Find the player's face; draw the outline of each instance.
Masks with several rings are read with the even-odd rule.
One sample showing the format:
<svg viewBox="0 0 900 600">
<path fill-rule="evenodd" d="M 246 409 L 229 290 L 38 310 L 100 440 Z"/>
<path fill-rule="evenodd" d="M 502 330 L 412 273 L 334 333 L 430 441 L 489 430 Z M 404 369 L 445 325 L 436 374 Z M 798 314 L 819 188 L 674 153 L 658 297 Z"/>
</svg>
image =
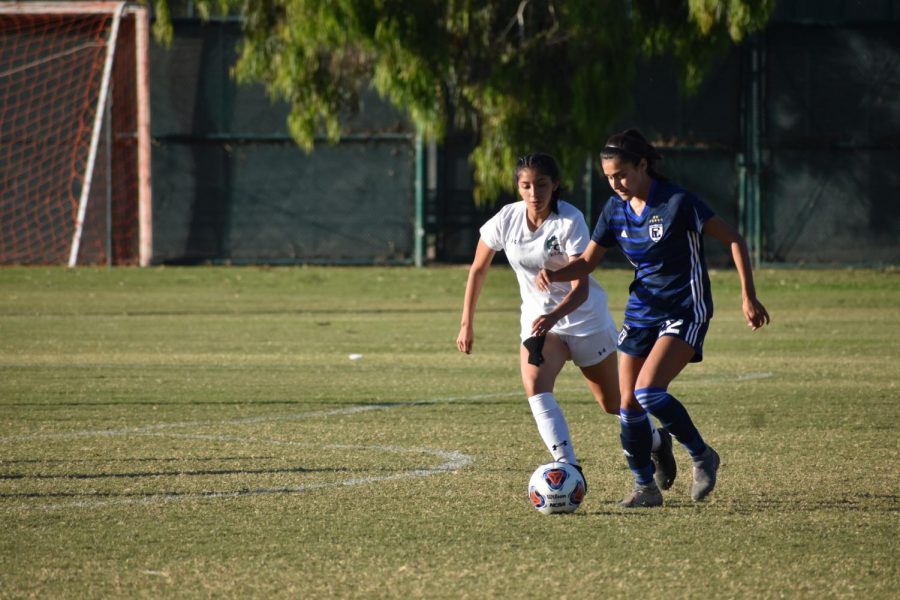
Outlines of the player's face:
<svg viewBox="0 0 900 600">
<path fill-rule="evenodd" d="M 529 209 L 538 214 L 544 214 L 549 210 L 552 199 L 553 193 L 557 188 L 559 184 L 555 182 L 548 176 L 534 169 L 526 168 L 520 172 L 518 179 L 518 191 L 523 200 L 527 203 Z"/>
<path fill-rule="evenodd" d="M 611 187 L 625 202 L 635 197 L 646 198 L 650 188 L 651 181 L 648 173 L 646 160 L 642 159 L 637 165 L 617 158 L 602 159 L 602 169 Z"/>
</svg>

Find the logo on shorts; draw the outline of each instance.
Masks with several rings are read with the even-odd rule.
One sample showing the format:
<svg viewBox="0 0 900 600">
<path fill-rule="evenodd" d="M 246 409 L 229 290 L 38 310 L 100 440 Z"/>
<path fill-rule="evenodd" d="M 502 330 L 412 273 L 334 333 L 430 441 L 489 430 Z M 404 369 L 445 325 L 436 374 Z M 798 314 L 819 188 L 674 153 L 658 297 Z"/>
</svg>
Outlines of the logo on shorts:
<svg viewBox="0 0 900 600">
<path fill-rule="evenodd" d="M 619 333 L 617 341 L 618 345 L 621 345 L 626 338 L 628 333 L 628 326 L 624 325 L 622 329 Z"/>
<path fill-rule="evenodd" d="M 663 224 L 663 218 L 657 214 L 651 217 L 649 224 L 649 236 L 653 242 L 658 242 L 663 236 L 664 231 Z"/>
<path fill-rule="evenodd" d="M 545 250 L 549 252 L 549 256 L 556 256 L 562 254 L 559 243 L 558 239 L 555 235 L 551 235 L 545 242 Z"/>
<path fill-rule="evenodd" d="M 683 319 L 670 319 L 666 320 L 659 332 L 658 337 L 669 335 L 679 336 L 681 332 L 681 327 L 684 323 Z"/>
</svg>

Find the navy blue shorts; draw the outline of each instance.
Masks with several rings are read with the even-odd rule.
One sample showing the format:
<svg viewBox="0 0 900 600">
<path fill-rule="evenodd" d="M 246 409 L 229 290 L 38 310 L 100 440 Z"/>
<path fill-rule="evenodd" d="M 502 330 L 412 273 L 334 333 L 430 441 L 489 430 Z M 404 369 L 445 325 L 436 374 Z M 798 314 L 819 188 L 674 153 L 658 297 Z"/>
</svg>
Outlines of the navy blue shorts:
<svg viewBox="0 0 900 600">
<path fill-rule="evenodd" d="M 646 358 L 650 353 L 657 339 L 664 336 L 672 336 L 683 340 L 693 347 L 695 353 L 690 362 L 701 362 L 703 357 L 703 345 L 710 321 L 694 322 L 683 319 L 669 319 L 656 326 L 643 328 L 624 325 L 618 336 L 617 345 L 618 350 L 628 355 Z"/>
</svg>

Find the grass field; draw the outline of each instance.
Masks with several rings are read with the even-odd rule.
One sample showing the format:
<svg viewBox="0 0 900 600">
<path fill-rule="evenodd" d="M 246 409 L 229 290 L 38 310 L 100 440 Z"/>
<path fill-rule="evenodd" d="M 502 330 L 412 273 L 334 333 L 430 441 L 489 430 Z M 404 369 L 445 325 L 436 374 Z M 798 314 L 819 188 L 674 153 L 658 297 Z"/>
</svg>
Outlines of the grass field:
<svg viewBox="0 0 900 600">
<path fill-rule="evenodd" d="M 549 458 L 536 432 L 517 371 L 518 292 L 511 271 L 495 267 L 488 279 L 477 316 L 475 353 L 458 354 L 454 346 L 466 275 L 464 268 L 195 268 L 99 269 L 11 268 L 0 273 L 0 597 L 121 597 L 462 598 L 546 596 L 572 598 L 895 598 L 900 581 L 900 444 L 900 272 L 856 270 L 762 270 L 757 273 L 758 293 L 773 317 L 772 326 L 752 334 L 740 318 L 739 288 L 732 270 L 712 273 L 717 310 L 706 344 L 706 361 L 690 367 L 672 386 L 723 459 L 719 485 L 708 503 L 690 502 L 687 453 L 676 449 L 682 472 L 663 509 L 628 511 L 615 506 L 632 484 L 618 441 L 618 422 L 595 406 L 574 367 L 567 366 L 556 386 L 591 488 L 584 506 L 574 515 L 546 517 L 531 509 L 524 490 L 532 469 Z M 630 272 L 606 269 L 596 274 L 609 292 L 613 315 L 621 317 Z"/>
</svg>

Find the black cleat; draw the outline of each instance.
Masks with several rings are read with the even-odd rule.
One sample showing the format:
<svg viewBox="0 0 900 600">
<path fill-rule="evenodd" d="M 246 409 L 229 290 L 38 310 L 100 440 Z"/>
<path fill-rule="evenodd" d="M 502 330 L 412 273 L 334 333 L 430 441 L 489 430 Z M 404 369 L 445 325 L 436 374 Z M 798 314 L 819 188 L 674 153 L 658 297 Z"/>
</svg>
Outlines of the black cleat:
<svg viewBox="0 0 900 600">
<path fill-rule="evenodd" d="M 651 452 L 651 459 L 655 467 L 654 478 L 658 487 L 662 490 L 667 490 L 671 488 L 676 478 L 677 472 L 677 466 L 673 452 L 673 447 L 671 434 L 664 428 L 659 428 L 658 430 L 660 437 L 660 445 L 658 450 Z"/>
<path fill-rule="evenodd" d="M 585 491 L 584 489 L 585 494 L 587 493 L 587 489 L 588 487 L 586 479 L 584 476 L 582 468 L 579 464 L 572 464 L 573 467 L 578 470 L 578 471 L 581 475 L 584 482 L 584 483 Z"/>
</svg>

